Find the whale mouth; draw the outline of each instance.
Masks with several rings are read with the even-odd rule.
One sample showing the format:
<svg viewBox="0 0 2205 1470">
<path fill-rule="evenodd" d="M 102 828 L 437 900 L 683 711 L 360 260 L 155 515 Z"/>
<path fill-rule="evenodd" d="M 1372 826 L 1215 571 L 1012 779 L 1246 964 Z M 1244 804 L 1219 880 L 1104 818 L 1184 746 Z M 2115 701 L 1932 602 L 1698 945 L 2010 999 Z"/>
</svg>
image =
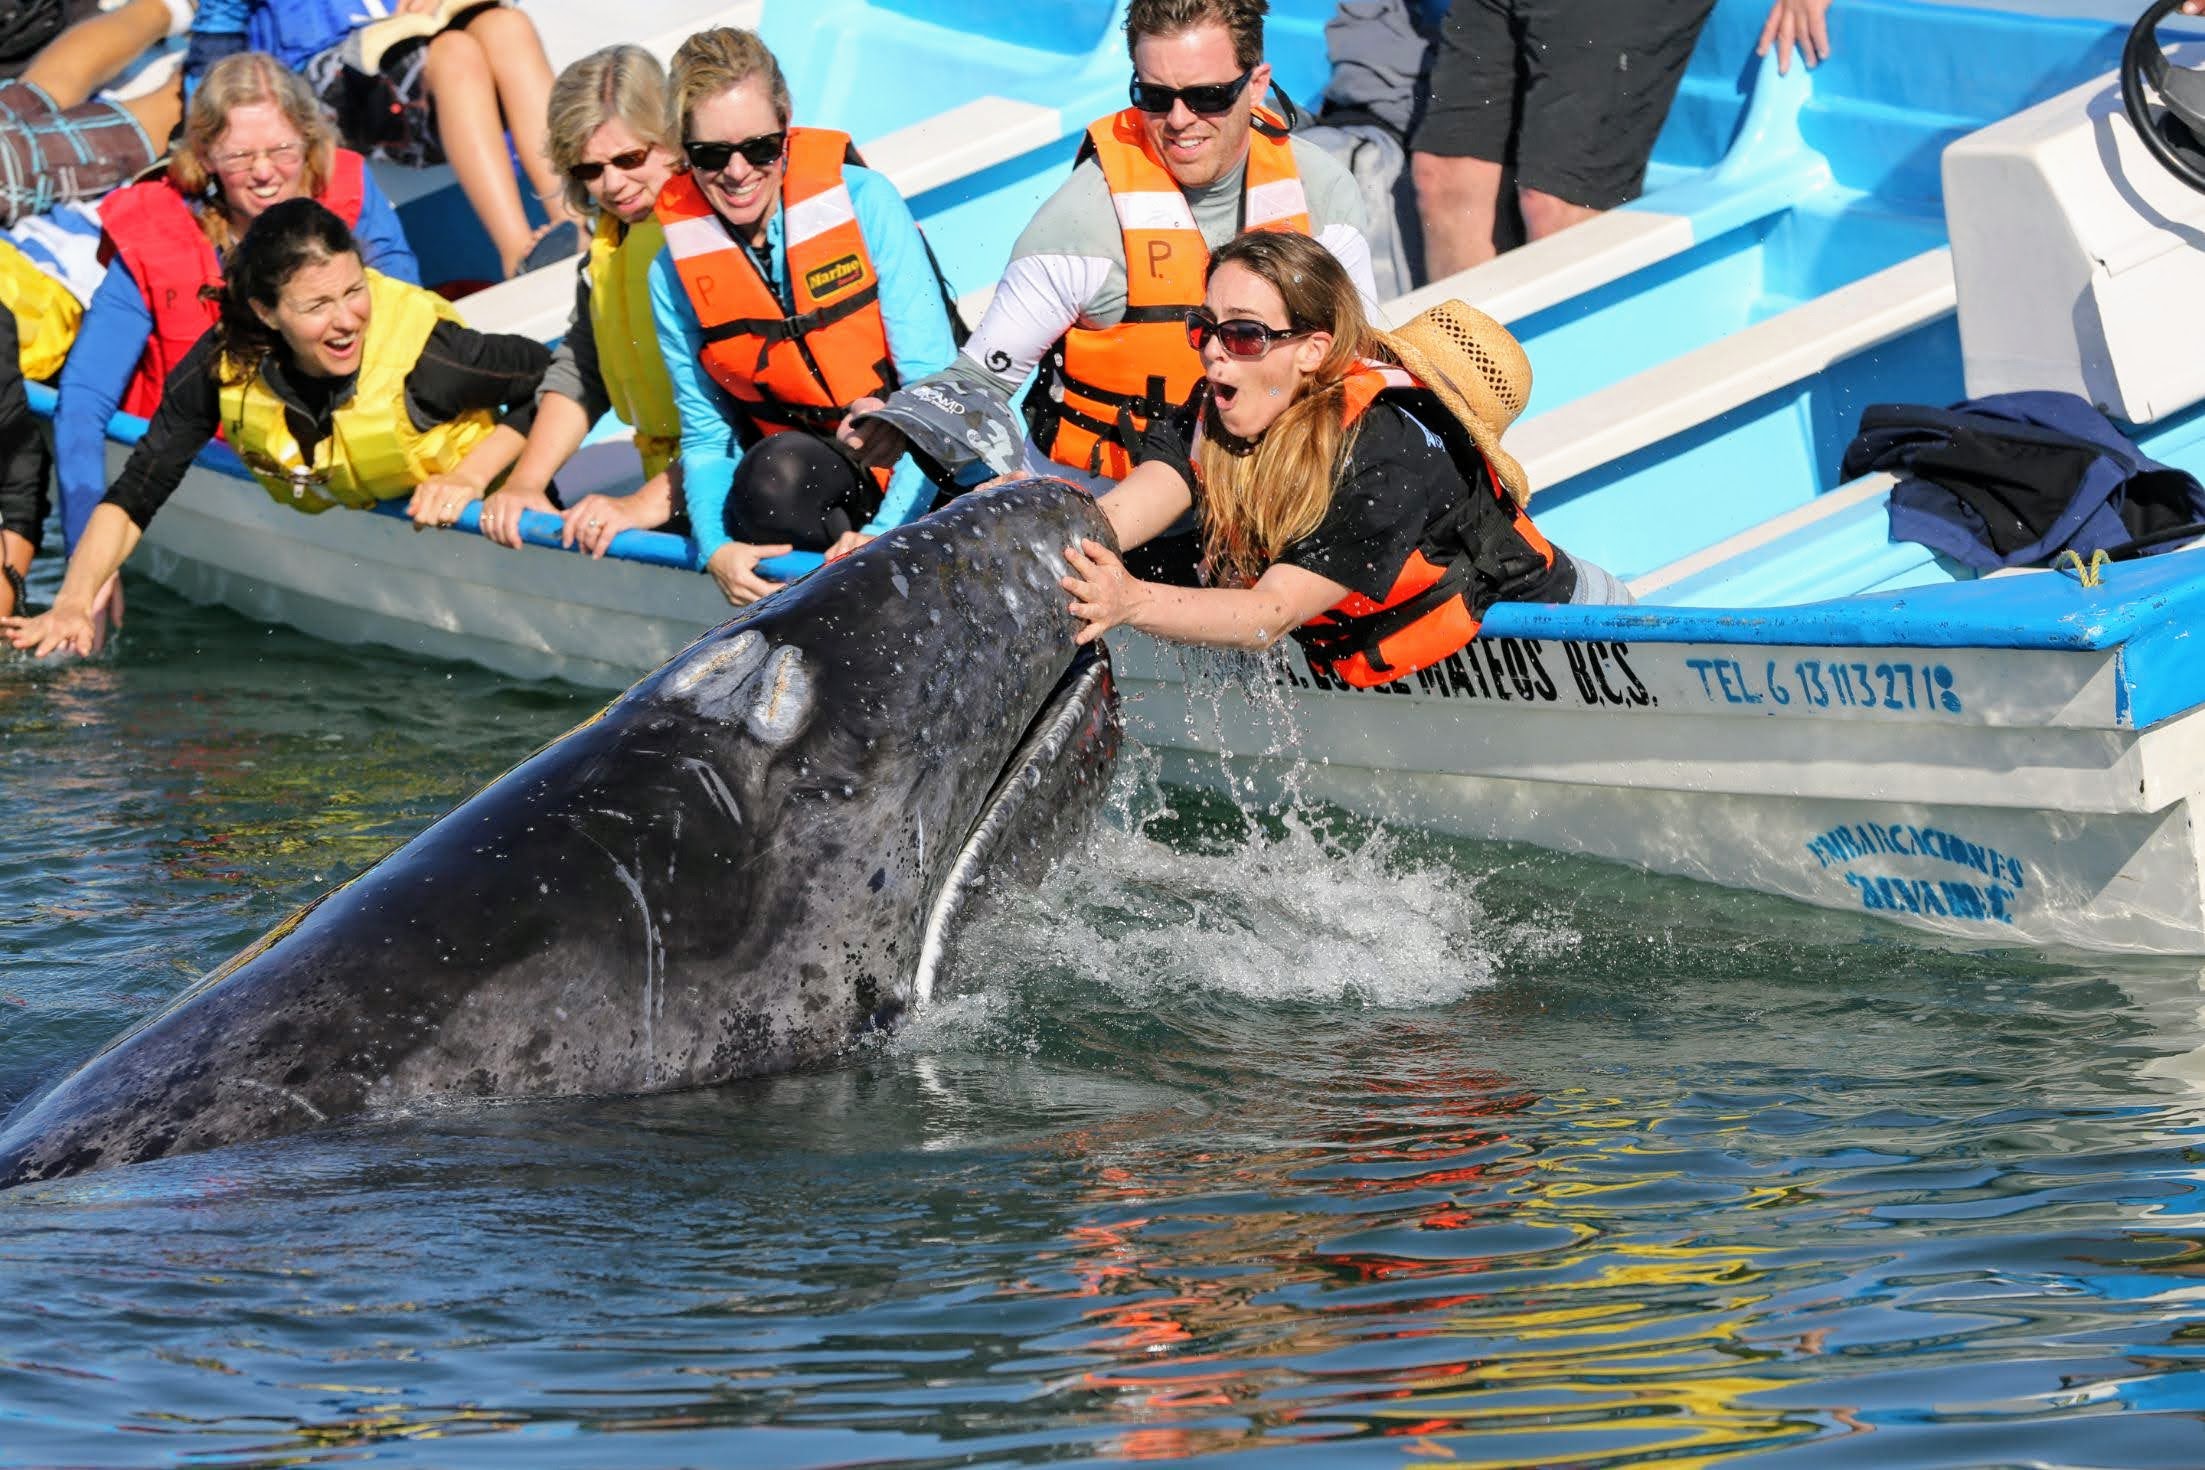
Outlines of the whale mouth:
<svg viewBox="0 0 2205 1470">
<path fill-rule="evenodd" d="M 1123 733 L 1113 672 L 1102 643 L 1083 646 L 1034 717 L 981 806 L 955 859 L 948 869 L 927 916 L 911 992 L 916 1005 L 930 1001 L 952 962 L 956 933 L 992 880 L 1036 881 L 1078 835 L 1079 817 L 1091 804 L 1068 799 L 1083 782 L 1108 782 Z"/>
</svg>

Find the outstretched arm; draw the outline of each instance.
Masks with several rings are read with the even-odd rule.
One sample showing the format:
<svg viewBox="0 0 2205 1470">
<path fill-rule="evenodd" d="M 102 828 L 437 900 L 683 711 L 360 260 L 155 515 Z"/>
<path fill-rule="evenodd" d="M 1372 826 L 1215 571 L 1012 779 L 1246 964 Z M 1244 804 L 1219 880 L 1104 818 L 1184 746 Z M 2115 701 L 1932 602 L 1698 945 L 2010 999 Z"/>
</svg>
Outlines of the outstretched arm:
<svg viewBox="0 0 2205 1470">
<path fill-rule="evenodd" d="M 141 538 L 143 530 L 121 506 L 105 502 L 95 508 L 68 563 L 63 582 L 52 607 L 38 616 L 0 618 L 0 629 L 15 648 L 31 651 L 38 658 L 66 648 L 87 656 L 99 651 L 105 634 L 92 609 L 99 592 L 117 572 Z"/>
<path fill-rule="evenodd" d="M 1188 588 L 1145 582 L 1131 576 L 1115 553 L 1095 541 L 1087 540 L 1065 552 L 1072 573 L 1059 582 L 1071 597 L 1070 611 L 1084 622 L 1076 642 L 1092 642 L 1113 627 L 1126 626 L 1166 640 L 1230 649 L 1263 650 L 1346 597 L 1350 589 L 1301 568 L 1284 563 L 1272 565 L 1250 589 Z"/>
</svg>

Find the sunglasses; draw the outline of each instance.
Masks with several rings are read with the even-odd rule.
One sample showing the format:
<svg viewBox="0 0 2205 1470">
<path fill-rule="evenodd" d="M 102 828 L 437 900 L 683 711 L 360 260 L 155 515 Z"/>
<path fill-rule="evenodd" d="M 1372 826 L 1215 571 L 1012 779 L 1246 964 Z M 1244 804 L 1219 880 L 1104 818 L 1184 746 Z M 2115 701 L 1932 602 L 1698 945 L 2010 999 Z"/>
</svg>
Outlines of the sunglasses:
<svg viewBox="0 0 2205 1470">
<path fill-rule="evenodd" d="M 1130 83 L 1129 94 L 1132 105 L 1138 110 L 1153 115 L 1169 114 L 1176 103 L 1183 101 L 1191 112 L 1202 115 L 1216 115 L 1228 111 L 1246 89 L 1253 75 L 1252 67 L 1231 81 L 1175 88 L 1145 81 L 1135 76 Z"/>
<path fill-rule="evenodd" d="M 785 130 L 733 142 L 685 140 L 682 149 L 693 168 L 707 173 L 724 170 L 732 157 L 739 154 L 753 169 L 765 169 L 783 156 L 787 135 Z"/>
<path fill-rule="evenodd" d="M 1261 359 L 1276 343 L 1307 335 L 1311 329 L 1303 327 L 1278 329 L 1256 320 L 1238 318 L 1221 321 L 1200 310 L 1190 310 L 1185 317 L 1188 342 L 1198 354 L 1212 337 L 1218 339 L 1228 357 L 1248 360 Z"/>
<path fill-rule="evenodd" d="M 613 155 L 609 160 L 576 163 L 567 169 L 568 176 L 577 182 L 590 183 L 601 177 L 608 167 L 631 173 L 643 166 L 651 152 L 650 146 Z"/>
</svg>

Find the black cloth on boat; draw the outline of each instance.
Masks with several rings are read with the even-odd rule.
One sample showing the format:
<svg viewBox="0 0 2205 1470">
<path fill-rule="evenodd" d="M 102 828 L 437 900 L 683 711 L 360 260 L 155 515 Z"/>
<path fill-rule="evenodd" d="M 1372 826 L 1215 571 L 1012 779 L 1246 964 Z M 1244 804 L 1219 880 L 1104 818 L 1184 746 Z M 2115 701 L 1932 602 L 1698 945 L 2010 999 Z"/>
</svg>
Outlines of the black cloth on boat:
<svg viewBox="0 0 2205 1470">
<path fill-rule="evenodd" d="M 2160 531 L 2205 519 L 2205 489 L 2194 476 L 2150 460 L 2099 410 L 2075 395 L 2054 392 L 2018 392 L 1967 400 L 1948 408 L 1882 403 L 1868 408 L 1841 464 L 1844 479 L 1886 470 L 1901 477 L 1888 499 L 1891 538 L 1917 542 L 1977 570 L 2047 565 L 2068 549 L 2086 557 Z"/>
</svg>

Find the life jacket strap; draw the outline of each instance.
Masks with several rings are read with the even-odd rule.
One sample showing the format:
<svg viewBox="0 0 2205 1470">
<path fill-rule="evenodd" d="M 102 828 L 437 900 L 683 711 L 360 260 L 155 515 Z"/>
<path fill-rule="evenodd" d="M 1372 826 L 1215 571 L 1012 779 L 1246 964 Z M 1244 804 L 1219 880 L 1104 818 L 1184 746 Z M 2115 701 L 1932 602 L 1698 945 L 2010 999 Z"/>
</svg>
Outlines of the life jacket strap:
<svg viewBox="0 0 2205 1470">
<path fill-rule="evenodd" d="M 767 367 L 770 350 L 777 343 L 796 340 L 872 306 L 878 299 L 878 280 L 842 300 L 813 310 L 784 317 L 731 319 L 704 327 L 700 334 L 702 344 L 707 346 L 735 338 L 758 338 L 760 345 L 756 373 L 763 374 Z"/>
</svg>

